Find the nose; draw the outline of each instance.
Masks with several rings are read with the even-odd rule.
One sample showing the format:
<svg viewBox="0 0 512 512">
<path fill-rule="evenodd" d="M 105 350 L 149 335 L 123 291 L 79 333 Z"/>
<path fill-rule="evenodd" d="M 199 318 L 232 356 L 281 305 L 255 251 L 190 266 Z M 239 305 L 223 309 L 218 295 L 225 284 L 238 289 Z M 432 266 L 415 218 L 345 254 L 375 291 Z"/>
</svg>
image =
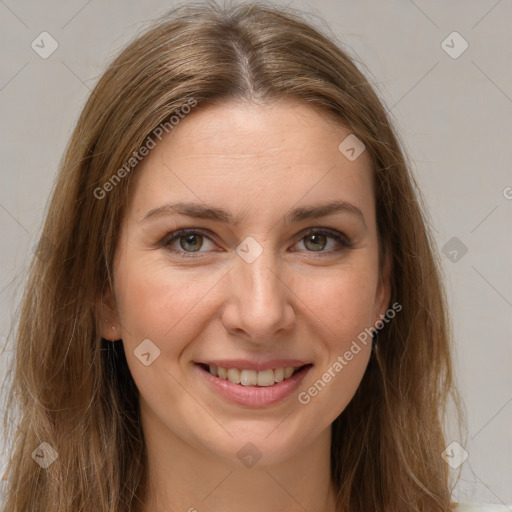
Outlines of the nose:
<svg viewBox="0 0 512 512">
<path fill-rule="evenodd" d="M 221 315 L 223 324 L 230 334 L 254 343 L 262 344 L 275 342 L 276 338 L 292 330 L 295 322 L 295 312 L 293 308 L 294 294 L 286 280 L 281 261 L 277 261 L 273 251 L 266 247 L 258 258 L 254 262 L 249 263 L 240 257 L 236 258 L 234 267 L 230 273 L 230 278 L 226 284 L 227 296 Z"/>
</svg>

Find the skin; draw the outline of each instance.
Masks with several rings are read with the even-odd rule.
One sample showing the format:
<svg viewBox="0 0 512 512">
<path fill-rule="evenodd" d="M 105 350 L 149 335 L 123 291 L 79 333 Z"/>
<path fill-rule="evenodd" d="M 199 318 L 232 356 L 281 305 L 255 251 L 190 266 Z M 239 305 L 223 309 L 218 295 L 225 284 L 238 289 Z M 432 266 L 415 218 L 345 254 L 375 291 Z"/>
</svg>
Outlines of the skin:
<svg viewBox="0 0 512 512">
<path fill-rule="evenodd" d="M 114 290 L 104 296 L 104 336 L 122 338 L 130 370 L 140 393 L 141 416 L 147 448 L 150 487 L 143 512 L 179 510 L 256 512 L 261 510 L 318 511 L 334 510 L 334 489 L 330 481 L 331 423 L 345 408 L 359 386 L 372 350 L 369 342 L 306 406 L 298 402 L 297 393 L 308 389 L 349 348 L 358 335 L 385 314 L 389 301 L 389 275 L 379 272 L 377 230 L 370 158 L 366 150 L 355 161 L 349 161 L 337 147 L 351 132 L 327 119 L 321 112 L 301 102 L 282 100 L 271 104 L 231 102 L 193 111 L 144 158 L 132 179 L 130 201 L 120 235 L 114 269 Z M 206 380 L 197 376 L 195 360 L 251 357 L 296 358 L 314 364 L 295 393 L 275 405 L 257 408 L 232 403 L 213 390 Z M 142 220 L 151 209 L 176 201 L 192 201 L 226 209 L 241 221 L 232 225 L 209 219 L 192 218 L 168 212 Z M 287 225 L 282 220 L 291 208 L 320 204 L 340 199 L 359 208 L 364 218 L 344 211 Z M 254 262 L 246 263 L 235 250 L 250 235 L 264 250 Z M 133 353 L 144 339 L 151 339 L 161 354 L 147 367 Z M 263 456 L 251 469 L 243 465 L 236 453 L 250 441 Z M 333 238 L 313 237 L 303 232 L 310 228 L 336 230 L 350 239 L 352 246 L 345 248 Z M 184 228 L 203 229 L 191 243 L 185 236 L 170 243 L 175 252 L 161 242 L 168 234 Z"/>
</svg>

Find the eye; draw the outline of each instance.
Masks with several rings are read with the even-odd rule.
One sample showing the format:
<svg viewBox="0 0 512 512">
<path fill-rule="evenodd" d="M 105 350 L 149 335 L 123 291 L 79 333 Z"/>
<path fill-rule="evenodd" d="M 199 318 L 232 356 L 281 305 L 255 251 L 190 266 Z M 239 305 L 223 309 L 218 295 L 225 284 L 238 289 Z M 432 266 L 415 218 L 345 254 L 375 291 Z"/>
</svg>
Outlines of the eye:
<svg viewBox="0 0 512 512">
<path fill-rule="evenodd" d="M 159 244 L 166 249 L 179 255 L 179 256 L 192 258 L 199 257 L 192 253 L 208 252 L 208 247 L 203 251 L 199 250 L 204 248 L 205 241 L 211 243 L 210 249 L 216 247 L 210 237 L 205 234 L 202 230 L 196 229 L 182 229 L 166 236 Z M 314 228 L 303 234 L 301 240 L 296 245 L 303 243 L 306 248 L 307 252 L 319 253 L 318 256 L 341 252 L 341 251 L 352 247 L 350 240 L 342 233 L 337 231 L 324 229 Z"/>
<path fill-rule="evenodd" d="M 213 243 L 210 238 L 205 235 L 202 231 L 195 229 L 183 229 L 170 234 L 161 242 L 162 246 L 171 251 L 185 256 L 183 257 L 197 257 L 192 255 L 186 256 L 184 255 L 188 253 L 201 252 L 206 252 L 204 251 L 200 251 L 205 241 L 209 241 L 212 245 Z"/>
<path fill-rule="evenodd" d="M 343 233 L 335 231 L 315 228 L 308 231 L 301 239 L 298 243 L 303 243 L 308 252 L 326 253 L 330 254 L 335 252 L 339 252 L 345 249 L 353 247 L 350 241 Z M 329 239 L 334 240 L 334 243 L 328 244 Z M 330 245 L 332 250 L 325 250 Z"/>
</svg>

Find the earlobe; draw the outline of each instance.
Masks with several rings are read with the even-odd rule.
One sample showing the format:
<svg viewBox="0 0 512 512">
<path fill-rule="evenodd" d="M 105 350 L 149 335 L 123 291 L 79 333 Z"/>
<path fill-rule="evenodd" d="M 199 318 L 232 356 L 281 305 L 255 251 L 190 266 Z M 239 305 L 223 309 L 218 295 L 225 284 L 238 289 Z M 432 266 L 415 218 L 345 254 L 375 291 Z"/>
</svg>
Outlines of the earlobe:
<svg viewBox="0 0 512 512">
<path fill-rule="evenodd" d="M 111 341 L 121 340 L 122 336 L 120 325 L 118 318 L 116 305 L 111 289 L 105 292 L 98 306 L 99 331 L 102 338 Z"/>
<path fill-rule="evenodd" d="M 108 319 L 105 319 L 105 323 L 107 324 L 103 330 L 102 328 L 102 338 L 103 338 L 109 341 L 116 341 L 121 338 L 121 337 L 116 334 L 117 330 L 118 330 L 116 325 L 114 324 L 109 323 Z M 111 329 L 109 332 L 109 328 Z"/>
</svg>

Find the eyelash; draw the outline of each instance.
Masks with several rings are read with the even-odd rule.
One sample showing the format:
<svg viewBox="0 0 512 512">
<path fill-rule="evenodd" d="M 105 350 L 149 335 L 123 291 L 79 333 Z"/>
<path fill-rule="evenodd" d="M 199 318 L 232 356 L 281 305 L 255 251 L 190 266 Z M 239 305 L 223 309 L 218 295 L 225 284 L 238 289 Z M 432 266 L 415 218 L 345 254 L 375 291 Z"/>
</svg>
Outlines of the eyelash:
<svg viewBox="0 0 512 512">
<path fill-rule="evenodd" d="M 308 236 L 312 234 L 317 234 L 324 235 L 335 240 L 339 245 L 339 247 L 335 249 L 327 251 L 305 251 L 312 253 L 313 257 L 322 257 L 338 253 L 346 249 L 351 249 L 353 246 L 352 242 L 342 233 L 340 232 L 323 228 L 312 228 L 305 232 L 304 232 L 297 242 L 301 241 Z M 163 238 L 159 245 L 169 251 L 179 255 L 179 257 L 188 258 L 200 258 L 203 256 L 196 256 L 195 252 L 200 254 L 206 251 L 186 251 L 171 249 L 170 246 L 175 240 L 179 240 L 181 237 L 192 234 L 198 234 L 207 238 L 213 242 L 203 229 L 187 228 L 189 229 L 182 229 L 169 234 Z"/>
</svg>

